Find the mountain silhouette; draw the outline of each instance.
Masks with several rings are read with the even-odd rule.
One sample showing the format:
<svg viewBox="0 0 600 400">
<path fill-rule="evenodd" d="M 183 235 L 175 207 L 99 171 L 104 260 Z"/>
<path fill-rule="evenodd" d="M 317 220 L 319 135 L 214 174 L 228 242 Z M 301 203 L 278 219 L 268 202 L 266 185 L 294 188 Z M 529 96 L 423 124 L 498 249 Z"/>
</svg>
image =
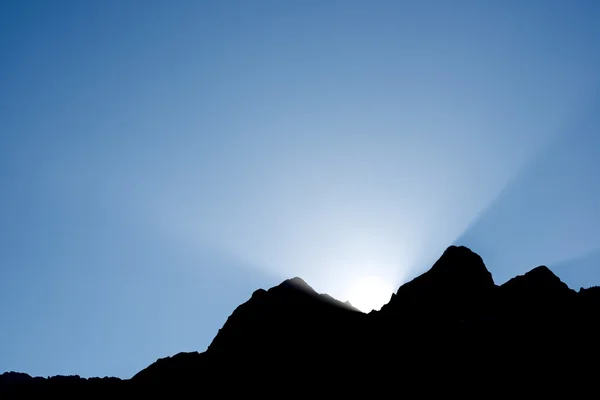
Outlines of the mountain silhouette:
<svg viewBox="0 0 600 400">
<path fill-rule="evenodd" d="M 487 270 L 481 257 L 466 247 L 450 246 L 431 269 L 400 287 L 396 294 L 393 294 L 389 303 L 383 306 L 381 312 L 400 314 L 404 317 L 423 319 L 448 320 L 475 318 L 485 315 L 496 289 L 491 273 Z"/>
<path fill-rule="evenodd" d="M 299 277 L 289 279 L 267 290 L 257 289 L 247 301 L 236 308 L 204 352 L 181 353 L 158 360 L 129 379 L 103 378 L 84 379 L 77 376 L 42 378 L 14 372 L 0 374 L 0 398 L 24 398 L 55 395 L 64 397 L 117 396 L 219 397 L 250 395 L 272 398 L 303 396 L 352 396 L 386 397 L 396 395 L 418 396 L 455 394 L 472 396 L 569 394 L 594 385 L 600 345 L 600 286 L 573 291 L 544 265 L 497 286 L 480 256 L 466 247 L 450 246 L 428 271 L 401 286 L 382 309 L 365 314 L 350 305 L 315 291 Z"/>
</svg>

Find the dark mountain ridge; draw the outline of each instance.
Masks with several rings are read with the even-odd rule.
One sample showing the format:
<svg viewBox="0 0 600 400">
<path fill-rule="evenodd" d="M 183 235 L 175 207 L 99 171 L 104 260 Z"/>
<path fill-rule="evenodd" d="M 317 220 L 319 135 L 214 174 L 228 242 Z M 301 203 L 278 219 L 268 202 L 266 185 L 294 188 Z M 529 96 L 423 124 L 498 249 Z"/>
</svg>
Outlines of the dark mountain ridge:
<svg viewBox="0 0 600 400">
<path fill-rule="evenodd" d="M 420 395 L 446 393 L 459 389 L 461 394 L 485 386 L 499 388 L 517 387 L 535 389 L 537 394 L 555 392 L 557 386 L 591 384 L 595 368 L 586 366 L 600 354 L 600 287 L 573 291 L 545 266 L 540 266 L 501 285 L 495 284 L 481 257 L 466 247 L 450 246 L 428 271 L 403 285 L 380 310 L 365 314 L 346 303 L 316 292 L 300 278 L 289 279 L 268 290 L 257 289 L 249 299 L 234 310 L 205 352 L 182 353 L 156 361 L 129 380 L 69 377 L 36 378 L 13 372 L 0 375 L 0 398 L 21 398 L 44 394 L 59 394 L 63 396 L 172 394 L 200 393 L 208 397 L 244 394 L 258 394 L 269 397 L 312 392 L 346 395 L 361 392 L 373 396 L 386 395 L 401 388 L 419 390 Z M 554 388 L 547 387 L 547 382 L 553 382 Z"/>
</svg>

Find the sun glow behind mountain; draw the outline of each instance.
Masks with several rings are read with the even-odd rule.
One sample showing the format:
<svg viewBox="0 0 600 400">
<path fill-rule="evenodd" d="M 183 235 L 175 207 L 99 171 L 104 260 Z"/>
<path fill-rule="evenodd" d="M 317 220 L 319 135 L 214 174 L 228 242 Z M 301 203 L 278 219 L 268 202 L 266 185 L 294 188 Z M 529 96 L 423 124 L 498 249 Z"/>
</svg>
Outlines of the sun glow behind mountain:
<svg viewBox="0 0 600 400">
<path fill-rule="evenodd" d="M 477 250 L 500 281 L 545 262 L 550 267 L 585 255 L 593 271 L 600 237 L 599 97 L 593 99 L 590 127 L 583 136 L 577 120 L 598 90 L 600 63 L 600 2 L 580 1 L 496 2 L 452 1 L 351 2 L 334 0 L 319 2 L 143 2 L 58 2 L 34 8 L 29 2 L 0 2 L 0 48 L 6 56 L 0 64 L 0 173 L 2 177 L 0 259 L 8 275 L 0 283 L 4 328 L 0 342 L 11 344 L 1 353 L 0 368 L 21 370 L 40 375 L 77 373 L 83 376 L 127 375 L 159 357 L 208 345 L 231 311 L 259 287 L 268 288 L 297 275 L 317 291 L 367 310 L 386 302 L 399 285 L 431 266 L 447 246 L 456 242 Z M 574 269 L 568 269 L 582 284 L 598 282 Z M 558 150 L 536 157 L 560 135 Z M 22 332 L 46 332 L 45 340 Z"/>
<path fill-rule="evenodd" d="M 348 300 L 363 312 L 380 308 L 403 282 L 429 266 L 448 244 L 452 243 L 495 198 L 526 162 L 535 157 L 541 144 L 522 139 L 520 149 L 527 148 L 531 153 L 499 146 L 477 145 L 477 136 L 467 137 L 455 126 L 454 142 L 435 148 L 414 141 L 408 150 L 402 148 L 400 140 L 393 148 L 375 144 L 365 136 L 352 149 L 333 145 L 327 152 L 337 163 L 324 156 L 316 158 L 308 148 L 303 155 L 287 153 L 269 162 L 270 155 L 264 153 L 263 165 L 254 166 L 254 171 L 240 171 L 239 187 L 230 194 L 215 192 L 208 198 L 187 188 L 172 187 L 158 198 L 164 201 L 160 212 L 152 214 L 163 218 L 161 225 L 175 241 L 199 250 L 214 249 L 242 260 L 281 280 L 299 275 L 319 292 L 329 294 L 342 301 Z M 489 163 L 505 156 L 498 154 L 506 149 L 512 162 Z M 444 135 L 431 132 L 432 136 L 442 139 Z M 324 152 L 322 141 L 317 149 Z M 515 133 L 509 140 L 518 140 Z M 272 153 L 286 152 L 280 148 Z M 309 137 L 305 146 L 310 148 Z"/>
<path fill-rule="evenodd" d="M 369 276 L 358 279 L 353 287 L 350 287 L 348 297 L 349 301 L 353 306 L 366 313 L 370 312 L 372 310 L 378 310 L 389 301 L 391 294 L 397 289 L 388 282 L 376 276 Z"/>
<path fill-rule="evenodd" d="M 532 116 L 521 127 L 494 119 L 487 121 L 468 107 L 459 107 L 458 96 L 428 111 L 439 117 L 435 125 L 425 113 L 407 113 L 404 122 L 388 117 L 385 125 L 378 113 L 365 110 L 319 117 L 306 108 L 304 121 L 283 117 L 292 110 L 278 112 L 276 125 L 255 140 L 242 136 L 234 139 L 230 153 L 225 151 L 215 167 L 227 172 L 227 180 L 215 180 L 209 169 L 193 168 L 192 172 L 175 169 L 164 175 L 163 189 L 152 194 L 146 219 L 158 221 L 158 229 L 178 242 L 198 251 L 213 249 L 235 257 L 278 279 L 300 276 L 318 291 L 327 293 L 342 301 L 348 300 L 362 310 L 381 307 L 403 281 L 422 271 L 488 207 L 528 162 L 532 161 L 568 124 L 580 103 L 569 104 L 565 95 L 552 107 L 553 115 L 546 115 L 547 109 L 526 111 Z M 177 164 L 194 165 L 189 149 L 179 149 Z M 257 121 L 248 120 L 246 126 L 255 132 L 263 129 Z M 284 132 L 286 136 L 282 143 L 274 139 Z"/>
<path fill-rule="evenodd" d="M 314 119 L 273 127 L 273 138 L 279 132 L 287 132 L 293 147 L 268 141 L 260 143 L 241 138 L 237 151 L 221 160 L 221 166 L 246 164 L 252 167 L 230 171 L 232 180 L 215 183 L 202 172 L 194 176 L 178 171 L 163 182 L 167 190 L 154 196 L 155 202 L 148 211 L 162 233 L 167 233 L 174 242 L 202 251 L 210 249 L 235 257 L 279 280 L 299 275 L 316 290 L 352 304 L 364 312 L 381 308 L 400 285 L 431 266 L 444 249 L 471 227 L 513 181 L 536 164 L 538 157 L 569 135 L 579 131 L 577 124 L 588 117 L 582 110 L 587 98 L 569 103 L 567 96 L 555 100 L 554 115 L 547 115 L 541 110 L 520 128 L 507 122 L 480 120 L 478 115 L 464 111 L 452 117 L 442 111 L 454 107 L 450 102 L 440 110 L 445 124 L 431 126 L 426 118 L 411 118 L 421 135 L 406 134 L 408 127 L 391 118 L 385 127 L 373 114 L 355 113 L 362 123 L 351 123 L 346 115 L 331 115 L 316 128 Z M 540 241 L 536 254 L 522 249 L 520 255 L 534 261 L 550 253 Z M 568 254 L 564 247 L 554 245 L 555 261 Z M 369 123 L 379 127 L 378 132 L 367 135 Z M 187 151 L 179 153 L 179 162 L 190 160 Z M 468 129 L 476 119 L 479 130 Z M 208 197 L 206 184 L 213 189 Z M 556 181 L 549 177 L 546 186 Z M 515 219 L 513 229 L 521 223 Z"/>
<path fill-rule="evenodd" d="M 236 91 L 236 101 L 228 98 L 211 99 L 211 109 L 233 116 L 214 125 L 183 125 L 189 132 L 210 132 L 218 141 L 192 135 L 195 141 L 170 142 L 170 147 L 155 154 L 168 154 L 168 163 L 161 159 L 162 169 L 150 177 L 124 172 L 125 186 L 139 189 L 129 197 L 143 199 L 136 204 L 143 220 L 156 222 L 155 230 L 194 250 L 214 249 L 241 260 L 280 280 L 299 275 L 317 290 L 343 300 L 358 301 L 366 307 L 386 301 L 402 282 L 428 267 L 443 250 L 465 231 L 527 164 L 558 136 L 565 134 L 596 87 L 581 67 L 566 60 L 583 59 L 588 54 L 569 44 L 582 34 L 579 26 L 569 27 L 569 37 L 550 28 L 557 24 L 541 9 L 528 9 L 519 14 L 493 9 L 472 10 L 465 6 L 463 19 L 410 24 L 410 12 L 422 17 L 417 8 L 400 12 L 392 26 L 402 26 L 404 34 L 376 41 L 390 50 L 377 55 L 378 65 L 369 64 L 373 57 L 355 57 L 359 41 L 338 41 L 329 35 L 317 35 L 324 55 L 336 48 L 336 63 L 324 64 L 321 56 L 302 57 L 304 81 L 297 81 L 289 74 L 263 73 L 298 68 L 294 60 L 273 57 L 306 37 L 290 33 L 287 42 L 262 37 L 262 53 L 255 56 L 243 80 L 234 74 L 226 85 Z M 421 43 L 418 52 L 407 38 L 421 36 L 423 28 L 445 30 Z M 366 275 L 391 283 L 387 289 L 367 289 L 359 286 Z M 316 22 L 313 30 L 327 32 L 330 24 Z M 354 28 L 353 16 L 337 28 Z M 482 27 L 494 45 L 480 40 Z M 270 88 L 277 88 L 277 96 L 260 95 Z M 444 49 L 444 62 L 438 62 L 439 49 Z M 531 32 L 531 21 L 542 22 Z M 153 159 L 141 160 L 141 165 L 150 165 Z M 555 49 L 541 55 L 539 48 Z M 551 17 L 563 18 L 562 12 Z"/>
</svg>

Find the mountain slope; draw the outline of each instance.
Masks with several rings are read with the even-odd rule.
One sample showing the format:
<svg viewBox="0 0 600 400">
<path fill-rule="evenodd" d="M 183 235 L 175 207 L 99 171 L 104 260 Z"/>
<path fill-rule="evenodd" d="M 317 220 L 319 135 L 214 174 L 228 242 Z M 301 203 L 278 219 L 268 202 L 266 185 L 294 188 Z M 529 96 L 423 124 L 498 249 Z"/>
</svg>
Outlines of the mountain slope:
<svg viewBox="0 0 600 400">
<path fill-rule="evenodd" d="M 426 272 L 400 287 L 396 294 L 392 295 L 390 302 L 382 307 L 381 312 L 386 313 L 400 314 L 406 317 L 430 320 L 435 319 L 449 319 L 453 320 L 472 318 L 483 315 L 488 309 L 497 289 L 491 274 L 485 266 L 480 256 L 465 247 L 450 246 L 433 266 Z"/>
<path fill-rule="evenodd" d="M 399 388 L 420 390 L 423 395 L 446 391 L 458 385 L 461 391 L 480 385 L 498 385 L 495 379 L 500 378 L 503 385 L 537 387 L 538 393 L 544 392 L 541 381 L 530 377 L 533 370 L 547 381 L 583 382 L 590 372 L 586 367 L 588 359 L 595 359 L 600 353 L 597 337 L 600 333 L 600 290 L 593 288 L 573 291 L 546 267 L 538 267 L 499 286 L 495 284 L 481 257 L 466 247 L 450 246 L 427 272 L 400 287 L 381 311 L 364 314 L 347 304 L 316 292 L 300 278 L 289 279 L 268 290 L 258 289 L 248 301 L 236 308 L 204 353 L 183 353 L 161 359 L 141 371 L 130 380 L 85 380 L 77 377 L 33 378 L 23 374 L 5 374 L 0 377 L 0 393 L 6 398 L 44 394 L 83 396 L 93 394 L 142 396 L 159 393 L 217 392 L 222 396 L 254 393 L 269 397 L 318 391 L 338 396 L 355 395 L 357 390 L 368 391 L 370 396 L 383 395 Z"/>
</svg>

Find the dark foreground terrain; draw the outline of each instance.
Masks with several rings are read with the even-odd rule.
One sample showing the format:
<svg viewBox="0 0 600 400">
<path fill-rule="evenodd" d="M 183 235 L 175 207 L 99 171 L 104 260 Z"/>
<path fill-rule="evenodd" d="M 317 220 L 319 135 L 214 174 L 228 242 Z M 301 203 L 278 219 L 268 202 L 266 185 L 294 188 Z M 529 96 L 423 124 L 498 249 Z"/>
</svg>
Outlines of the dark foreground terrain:
<svg viewBox="0 0 600 400">
<path fill-rule="evenodd" d="M 482 398 L 500 396 L 523 397 L 592 395 L 597 391 L 600 368 L 600 286 L 573 291 L 547 268 L 542 265 L 497 287 L 479 255 L 464 247 L 450 246 L 428 272 L 400 287 L 381 311 L 363 314 L 351 306 L 315 292 L 299 278 L 290 279 L 268 290 L 257 289 L 248 301 L 235 310 L 204 353 L 182 353 L 158 360 L 127 381 L 114 378 L 84 379 L 77 377 L 36 378 L 13 372 L 0 375 L 0 398 L 128 397 L 225 398 L 236 396 L 255 396 L 275 398 L 358 396 L 372 398 L 447 396 L 456 395 Z"/>
</svg>

